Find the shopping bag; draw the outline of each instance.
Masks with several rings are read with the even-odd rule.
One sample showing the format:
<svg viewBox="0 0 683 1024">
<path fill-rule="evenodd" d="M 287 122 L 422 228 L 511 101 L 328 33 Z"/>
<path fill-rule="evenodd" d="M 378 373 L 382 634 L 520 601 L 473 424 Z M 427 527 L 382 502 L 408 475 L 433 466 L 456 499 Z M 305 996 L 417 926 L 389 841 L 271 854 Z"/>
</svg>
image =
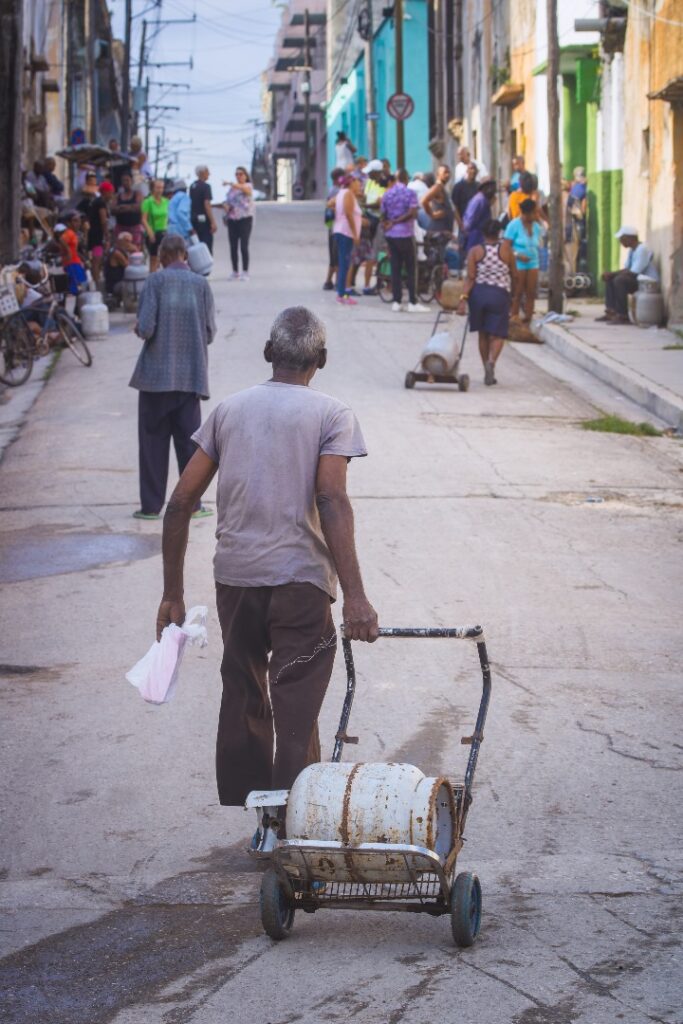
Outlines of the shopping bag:
<svg viewBox="0 0 683 1024">
<path fill-rule="evenodd" d="M 180 666 L 186 644 L 190 644 L 203 647 L 208 643 L 206 621 L 208 610 L 206 606 L 194 606 L 187 613 L 182 627 L 171 623 L 163 629 L 160 640 L 155 642 L 146 653 L 126 675 L 126 679 L 137 688 L 146 702 L 160 704 L 170 701 L 176 688 Z"/>
</svg>

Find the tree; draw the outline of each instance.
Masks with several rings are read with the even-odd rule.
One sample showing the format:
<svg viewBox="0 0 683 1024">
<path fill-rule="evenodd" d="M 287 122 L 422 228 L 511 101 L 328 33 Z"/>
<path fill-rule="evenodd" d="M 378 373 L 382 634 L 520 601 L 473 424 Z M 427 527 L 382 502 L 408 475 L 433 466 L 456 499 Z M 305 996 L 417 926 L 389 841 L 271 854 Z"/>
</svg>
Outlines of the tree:
<svg viewBox="0 0 683 1024">
<path fill-rule="evenodd" d="M 564 275 L 563 252 L 562 205 L 562 185 L 559 136 L 560 112 L 558 89 L 559 63 L 559 44 L 557 26 L 557 0 L 547 0 L 548 59 L 547 66 L 547 98 L 549 131 L 548 144 L 549 172 L 549 247 L 550 251 L 549 274 L 548 305 L 549 310 L 560 313 L 563 309 L 564 296 L 563 281 Z"/>
</svg>

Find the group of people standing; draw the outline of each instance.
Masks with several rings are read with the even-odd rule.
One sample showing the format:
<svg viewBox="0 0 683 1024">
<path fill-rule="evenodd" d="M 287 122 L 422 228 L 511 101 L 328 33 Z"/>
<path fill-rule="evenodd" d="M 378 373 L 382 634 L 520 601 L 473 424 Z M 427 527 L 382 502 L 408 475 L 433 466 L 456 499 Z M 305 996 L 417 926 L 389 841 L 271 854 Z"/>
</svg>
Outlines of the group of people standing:
<svg viewBox="0 0 683 1024">
<path fill-rule="evenodd" d="M 331 291 L 336 271 L 337 303 L 355 306 L 359 293 L 355 287 L 355 271 L 364 262 L 367 280 L 362 295 L 378 294 L 371 279 L 380 251 L 385 250 L 390 258 L 394 312 L 402 311 L 402 285 L 407 284 L 409 312 L 427 311 L 418 301 L 416 290 L 418 246 L 436 246 L 445 259 L 446 248 L 457 248 L 466 274 L 461 313 L 469 306 L 470 330 L 478 332 L 486 385 L 496 384 L 495 365 L 508 334 L 511 317 L 530 324 L 534 311 L 546 221 L 545 203 L 538 191 L 538 180 L 526 170 L 522 156 L 514 157 L 510 180 L 502 186 L 488 176 L 485 166 L 472 160 L 467 146 L 460 149 L 454 175 L 447 164 L 440 165 L 434 173 L 416 173 L 411 180 L 405 168 L 392 173 L 387 160 L 364 160 L 342 133 L 338 133 L 337 158 L 347 164 L 332 171 L 332 186 L 327 198 L 325 217 L 329 233 L 329 266 L 324 288 Z M 506 196 L 505 208 L 496 215 L 494 209 L 500 193 Z"/>
<path fill-rule="evenodd" d="M 196 180 L 188 187 L 184 180 L 142 179 L 139 171 L 127 166 L 113 165 L 105 179 L 99 180 L 95 169 L 85 170 L 80 176 L 80 186 L 60 214 L 54 233 L 69 280 L 69 288 L 75 295 L 86 280 L 85 265 L 89 264 L 95 284 L 108 290 L 112 267 L 119 271 L 127 262 L 127 254 L 147 248 L 150 273 L 158 270 L 160 245 L 167 234 L 179 235 L 187 247 L 194 241 L 204 242 L 212 253 L 217 224 L 213 209 L 209 168 L 202 164 L 196 168 Z M 227 190 L 222 207 L 229 240 L 232 269 L 231 280 L 248 280 L 249 262 L 249 242 L 253 221 L 253 190 L 249 174 L 244 167 L 237 167 L 234 181 L 224 182 Z M 62 240 L 65 232 L 69 232 L 66 245 Z"/>
</svg>

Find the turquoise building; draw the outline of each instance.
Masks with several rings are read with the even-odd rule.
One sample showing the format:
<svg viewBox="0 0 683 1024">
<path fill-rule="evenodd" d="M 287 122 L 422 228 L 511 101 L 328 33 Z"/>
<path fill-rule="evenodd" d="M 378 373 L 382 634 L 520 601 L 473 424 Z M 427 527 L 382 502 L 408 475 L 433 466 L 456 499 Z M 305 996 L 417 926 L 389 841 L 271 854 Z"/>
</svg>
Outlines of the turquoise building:
<svg viewBox="0 0 683 1024">
<path fill-rule="evenodd" d="M 404 0 L 403 48 L 404 52 L 403 91 L 411 96 L 415 105 L 414 113 L 404 122 L 406 167 L 410 173 L 431 168 L 432 158 L 428 148 L 429 136 L 428 39 L 426 0 Z M 328 172 L 335 166 L 335 143 L 337 131 L 344 131 L 360 154 L 369 156 L 368 124 L 366 120 L 365 63 L 362 54 L 348 75 L 345 84 L 341 84 L 326 108 Z M 395 38 L 393 18 L 383 20 L 374 34 L 372 48 L 375 85 L 375 108 L 379 115 L 377 123 L 377 157 L 388 157 L 392 167 L 396 167 L 396 122 L 387 112 L 386 103 L 395 91 Z"/>
</svg>

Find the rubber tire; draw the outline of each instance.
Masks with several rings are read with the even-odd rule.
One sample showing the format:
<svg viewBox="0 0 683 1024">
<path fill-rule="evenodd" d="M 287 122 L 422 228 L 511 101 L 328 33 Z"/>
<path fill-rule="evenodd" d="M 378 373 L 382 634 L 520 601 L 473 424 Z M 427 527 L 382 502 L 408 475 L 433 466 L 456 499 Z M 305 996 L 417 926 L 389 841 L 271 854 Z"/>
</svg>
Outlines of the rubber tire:
<svg viewBox="0 0 683 1024">
<path fill-rule="evenodd" d="M 433 266 L 429 266 L 429 270 L 428 277 L 423 268 L 422 282 L 420 279 L 420 269 L 418 265 L 417 278 L 417 291 L 418 301 L 428 304 L 432 302 L 435 296 L 435 289 L 434 270 Z"/>
<path fill-rule="evenodd" d="M 443 309 L 448 309 L 448 307 L 443 305 L 441 301 L 441 289 L 444 282 L 448 277 L 447 269 L 445 271 L 443 266 L 440 265 L 435 268 L 433 273 L 434 291 L 434 295 L 439 305 Z"/>
<path fill-rule="evenodd" d="M 472 946 L 479 933 L 481 924 L 482 900 L 481 886 L 478 877 L 470 872 L 462 872 L 457 877 L 451 890 L 450 901 L 451 925 L 452 933 L 455 944 L 463 949 Z"/>
<path fill-rule="evenodd" d="M 11 377 L 5 374 L 3 358 L 3 371 L 0 375 L 0 381 L 10 387 L 17 387 L 25 383 L 29 378 L 32 372 L 34 356 L 33 351 L 33 342 L 28 328 L 21 316 L 16 316 L 9 319 L 2 326 L 2 333 L 0 339 L 0 344 L 3 354 L 6 348 L 11 347 L 13 355 L 18 355 L 22 365 L 19 374 Z"/>
<path fill-rule="evenodd" d="M 289 935 L 293 924 L 295 912 L 291 887 L 286 887 L 274 869 L 269 867 L 262 877 L 260 892 L 260 909 L 262 926 L 267 935 L 275 941 L 285 940 Z"/>
<path fill-rule="evenodd" d="M 405 378 L 404 385 L 406 389 L 410 389 L 414 388 L 416 381 L 415 373 L 412 371 L 407 371 Z"/>
<path fill-rule="evenodd" d="M 82 365 L 89 367 L 92 363 L 92 356 L 85 340 L 82 334 L 73 321 L 65 311 L 60 310 L 55 313 L 55 319 L 60 332 L 61 337 L 65 344 L 73 353 Z"/>
<path fill-rule="evenodd" d="M 470 385 L 470 378 L 468 374 L 463 374 L 458 377 L 458 389 L 462 392 L 468 392 Z"/>
</svg>

